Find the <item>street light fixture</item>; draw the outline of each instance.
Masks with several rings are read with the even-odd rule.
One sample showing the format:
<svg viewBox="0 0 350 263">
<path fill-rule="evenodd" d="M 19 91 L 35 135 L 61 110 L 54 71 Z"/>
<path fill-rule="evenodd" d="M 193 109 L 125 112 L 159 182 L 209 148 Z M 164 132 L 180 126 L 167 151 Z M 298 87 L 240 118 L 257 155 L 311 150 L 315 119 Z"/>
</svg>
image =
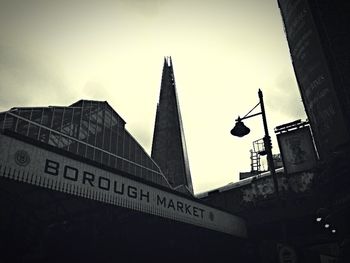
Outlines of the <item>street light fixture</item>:
<svg viewBox="0 0 350 263">
<path fill-rule="evenodd" d="M 258 93 L 259 99 L 259 103 L 252 109 L 242 118 L 238 117 L 235 121 L 236 121 L 234 128 L 230 131 L 233 136 L 242 137 L 250 133 L 250 129 L 244 125 L 243 120 L 260 115 L 262 115 L 264 130 L 265 134 L 263 139 L 264 143 L 264 145 L 267 157 L 268 166 L 272 176 L 276 195 L 279 199 L 279 192 L 275 169 L 273 160 L 272 151 L 271 137 L 269 135 L 267 124 L 265 111 L 262 91 L 259 89 Z M 249 115 L 255 108 L 260 105 L 261 111 L 261 112 Z"/>
<path fill-rule="evenodd" d="M 238 119 L 236 121 L 235 127 L 231 130 L 231 134 L 238 137 L 242 137 L 250 133 L 250 129 L 244 125 L 244 123 L 240 120 L 242 120 L 239 116 Z"/>
</svg>

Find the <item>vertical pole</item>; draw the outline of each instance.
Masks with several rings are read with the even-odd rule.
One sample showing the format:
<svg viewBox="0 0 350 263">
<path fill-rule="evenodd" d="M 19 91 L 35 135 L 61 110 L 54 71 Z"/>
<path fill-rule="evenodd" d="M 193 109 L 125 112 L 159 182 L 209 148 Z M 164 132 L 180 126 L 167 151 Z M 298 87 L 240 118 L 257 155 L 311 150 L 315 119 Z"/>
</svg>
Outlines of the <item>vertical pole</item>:
<svg viewBox="0 0 350 263">
<path fill-rule="evenodd" d="M 265 111 L 262 91 L 259 89 L 258 93 L 261 109 L 265 134 L 264 139 L 264 144 L 265 150 L 267 154 L 267 160 L 270 172 L 273 179 L 273 180 L 275 191 L 277 198 L 279 198 L 279 193 L 277 177 L 276 176 L 274 164 L 272 154 L 272 148 L 271 139 L 269 135 L 267 124 Z"/>
</svg>

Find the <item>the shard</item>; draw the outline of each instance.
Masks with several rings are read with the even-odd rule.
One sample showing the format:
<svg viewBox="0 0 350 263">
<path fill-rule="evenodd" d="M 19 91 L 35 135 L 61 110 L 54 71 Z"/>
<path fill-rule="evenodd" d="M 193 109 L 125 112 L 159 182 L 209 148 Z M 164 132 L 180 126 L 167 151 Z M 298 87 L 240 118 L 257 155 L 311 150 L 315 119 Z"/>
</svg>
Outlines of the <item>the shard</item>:
<svg viewBox="0 0 350 263">
<path fill-rule="evenodd" d="M 173 66 L 171 57 L 165 57 L 164 62 L 159 101 L 157 107 L 156 117 L 154 130 L 151 156 L 156 162 L 170 183 L 175 189 L 185 193 L 189 193 L 193 194 L 193 189 L 185 140 L 182 122 L 176 89 Z"/>
</svg>

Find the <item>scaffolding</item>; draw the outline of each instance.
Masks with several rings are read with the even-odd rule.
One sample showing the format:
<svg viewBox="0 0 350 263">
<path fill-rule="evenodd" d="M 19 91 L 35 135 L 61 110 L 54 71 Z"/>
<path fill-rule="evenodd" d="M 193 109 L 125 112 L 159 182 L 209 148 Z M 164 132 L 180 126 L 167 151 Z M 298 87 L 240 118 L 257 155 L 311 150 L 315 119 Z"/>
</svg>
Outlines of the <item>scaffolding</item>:
<svg viewBox="0 0 350 263">
<path fill-rule="evenodd" d="M 266 155 L 266 151 L 264 146 L 264 142 L 263 139 L 259 139 L 255 141 L 253 141 L 253 148 L 254 149 L 250 150 L 251 160 L 251 173 L 254 174 L 260 174 L 262 171 L 261 166 L 261 156 L 262 156 Z"/>
</svg>

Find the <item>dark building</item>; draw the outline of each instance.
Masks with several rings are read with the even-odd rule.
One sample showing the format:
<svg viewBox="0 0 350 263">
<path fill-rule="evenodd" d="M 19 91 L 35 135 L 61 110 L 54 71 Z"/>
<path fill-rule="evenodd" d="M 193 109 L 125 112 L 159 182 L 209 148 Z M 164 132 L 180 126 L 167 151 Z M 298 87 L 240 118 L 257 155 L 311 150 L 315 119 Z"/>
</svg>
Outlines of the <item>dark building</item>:
<svg viewBox="0 0 350 263">
<path fill-rule="evenodd" d="M 186 146 L 185 139 L 176 89 L 173 65 L 170 57 L 164 59 L 163 71 L 161 83 L 161 87 L 158 106 L 157 107 L 156 119 L 155 123 L 151 156 L 160 167 L 172 187 L 180 191 L 193 193 L 193 189 Z"/>
<path fill-rule="evenodd" d="M 350 118 L 350 31 L 349 27 L 350 21 L 350 3 L 346 1 L 292 0 L 280 0 L 278 1 L 283 20 L 295 73 L 306 112 L 311 124 L 317 148 L 321 159 L 326 159 L 334 152 L 349 144 Z"/>
<path fill-rule="evenodd" d="M 349 177 L 350 105 L 350 52 L 349 48 L 350 42 L 350 30 L 348 26 L 350 22 L 350 5 L 348 1 L 311 0 L 278 0 L 287 38 L 294 70 L 305 109 L 311 125 L 313 136 L 320 159 L 316 161 L 316 165 L 313 171 L 315 175 L 312 181 L 310 196 L 310 211 L 319 227 L 319 233 L 308 234 L 309 244 L 303 248 L 310 250 L 312 246 L 317 247 L 320 256 L 334 256 L 327 259 L 319 257 L 313 261 L 309 258 L 307 262 L 342 262 L 349 262 L 349 226 L 350 208 L 348 191 L 350 183 Z M 300 207 L 306 210 L 308 200 Z M 305 234 L 311 228 L 301 228 Z M 328 237 L 319 238 L 327 232 Z M 299 218 L 303 214 L 298 212 Z M 303 224 L 308 222 L 301 220 Z"/>
<path fill-rule="evenodd" d="M 299 120 L 277 126 L 275 129 L 283 167 L 275 169 L 277 184 L 275 184 L 270 171 L 259 173 L 239 181 L 196 196 L 211 204 L 230 211 L 241 216 L 247 220 L 247 227 L 250 239 L 255 242 L 260 259 L 255 262 L 286 262 L 313 263 L 336 262 L 350 262 L 349 252 L 350 248 L 350 199 L 349 188 L 350 184 L 349 171 L 349 148 L 342 152 L 337 152 L 333 158 L 321 162 L 317 160 L 315 150 L 309 128 L 309 123 Z M 279 190 L 276 195 L 276 185 Z"/>
</svg>

